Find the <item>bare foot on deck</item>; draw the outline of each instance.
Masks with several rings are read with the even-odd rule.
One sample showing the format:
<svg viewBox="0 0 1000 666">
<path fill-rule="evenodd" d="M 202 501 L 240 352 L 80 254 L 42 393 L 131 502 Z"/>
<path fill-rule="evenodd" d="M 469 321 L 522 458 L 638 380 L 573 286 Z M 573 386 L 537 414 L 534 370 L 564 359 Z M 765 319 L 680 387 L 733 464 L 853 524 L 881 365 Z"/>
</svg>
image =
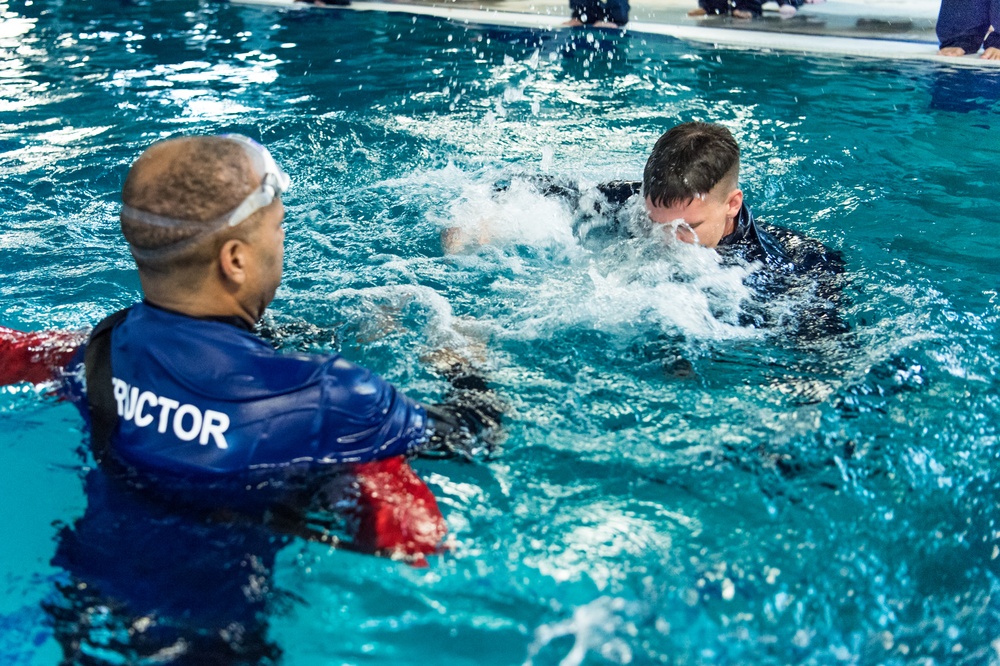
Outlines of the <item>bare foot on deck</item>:
<svg viewBox="0 0 1000 666">
<path fill-rule="evenodd" d="M 790 18 L 795 16 L 797 12 L 796 6 L 791 5 L 781 5 L 779 8 L 779 13 L 782 18 Z"/>
<path fill-rule="evenodd" d="M 707 15 L 707 11 L 700 7 L 689 10 L 686 14 L 690 17 L 702 17 Z"/>
<path fill-rule="evenodd" d="M 617 28 L 620 26 L 614 22 L 604 21 L 598 21 L 594 23 L 593 22 L 592 27 L 597 28 Z"/>
<path fill-rule="evenodd" d="M 740 10 L 732 10 L 732 16 L 739 19 L 744 19 L 744 20 L 753 18 L 753 13 L 748 11 Z"/>
<path fill-rule="evenodd" d="M 942 56 L 953 57 L 960 57 L 965 55 L 964 49 L 957 47 L 947 47 L 939 49 L 938 55 Z"/>
<path fill-rule="evenodd" d="M 981 59 L 992 60 L 1000 60 L 1000 48 L 992 47 L 985 50 L 983 54 L 981 55 Z"/>
<path fill-rule="evenodd" d="M 585 24 L 578 19 L 574 18 L 562 24 L 565 27 L 581 27 Z"/>
</svg>

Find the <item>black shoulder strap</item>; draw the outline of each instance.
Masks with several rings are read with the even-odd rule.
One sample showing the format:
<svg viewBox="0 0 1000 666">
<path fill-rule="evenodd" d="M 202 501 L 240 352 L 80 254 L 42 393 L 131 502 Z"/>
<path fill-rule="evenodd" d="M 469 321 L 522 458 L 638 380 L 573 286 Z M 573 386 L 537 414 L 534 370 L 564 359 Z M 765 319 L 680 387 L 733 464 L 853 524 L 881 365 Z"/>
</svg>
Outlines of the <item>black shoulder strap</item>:
<svg viewBox="0 0 1000 666">
<path fill-rule="evenodd" d="M 99 465 L 114 465 L 113 457 L 109 455 L 111 447 L 111 439 L 118 422 L 117 408 L 113 393 L 111 359 L 111 335 L 113 328 L 125 318 L 129 310 L 127 307 L 103 319 L 92 331 L 85 352 L 84 361 L 88 403 L 91 419 L 92 452 Z"/>
</svg>

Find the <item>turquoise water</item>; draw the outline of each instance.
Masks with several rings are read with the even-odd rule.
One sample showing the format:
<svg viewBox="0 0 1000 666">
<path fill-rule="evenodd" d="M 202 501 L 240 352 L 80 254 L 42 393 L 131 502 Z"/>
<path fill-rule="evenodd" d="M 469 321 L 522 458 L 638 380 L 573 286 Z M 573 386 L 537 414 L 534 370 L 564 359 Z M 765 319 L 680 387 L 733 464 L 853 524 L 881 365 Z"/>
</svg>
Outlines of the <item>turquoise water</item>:
<svg viewBox="0 0 1000 666">
<path fill-rule="evenodd" d="M 0 3 L 0 286 L 4 326 L 83 328 L 140 297 L 137 276 L 116 227 L 117 197 L 128 164 L 154 139 L 185 133 L 236 131 L 260 138 L 293 176 L 287 217 L 286 278 L 270 314 L 277 323 L 315 323 L 320 333 L 284 341 L 289 348 L 339 349 L 423 399 L 440 399 L 445 386 L 422 359 L 440 347 L 456 348 L 484 363 L 508 406 L 507 437 L 497 458 L 486 462 L 417 461 L 416 468 L 435 490 L 450 527 L 452 550 L 423 569 L 300 543 L 282 550 L 274 584 L 293 595 L 271 618 L 271 634 L 292 664 L 990 663 L 1000 659 L 1000 513 L 998 223 L 995 216 L 1000 158 L 1000 80 L 996 73 L 952 70 L 933 65 L 740 52 L 630 35 L 592 45 L 585 37 L 475 28 L 401 15 L 325 12 L 287 14 L 210 2 Z M 646 153 L 662 130 L 692 118 L 725 123 L 744 150 L 743 190 L 758 217 L 808 234 L 845 253 L 844 315 L 853 332 L 815 341 L 788 335 L 808 292 L 755 303 L 741 280 L 756 267 L 721 267 L 709 250 L 574 236 L 572 212 L 521 188 L 496 198 L 491 184 L 521 173 L 546 173 L 590 182 L 640 176 Z M 60 657 L 38 604 L 52 589 L 55 521 L 69 523 L 83 512 L 81 430 L 75 410 L 34 391 L 15 387 L 0 393 L 0 462 L 5 510 L 0 517 L 0 664 L 53 664 Z M 741 327 L 739 314 L 761 307 L 790 323 L 764 330 Z M 441 251 L 440 232 L 456 226 L 478 242 L 453 257 Z M 676 357 L 690 363 L 690 373 L 670 371 Z"/>
</svg>

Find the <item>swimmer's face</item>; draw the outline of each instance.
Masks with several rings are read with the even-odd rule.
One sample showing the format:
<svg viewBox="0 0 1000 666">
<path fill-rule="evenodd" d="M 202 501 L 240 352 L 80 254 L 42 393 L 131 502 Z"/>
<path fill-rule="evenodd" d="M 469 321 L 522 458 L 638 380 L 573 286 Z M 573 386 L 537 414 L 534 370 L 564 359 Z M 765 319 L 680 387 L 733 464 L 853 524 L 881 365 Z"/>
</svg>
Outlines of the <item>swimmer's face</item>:
<svg viewBox="0 0 1000 666">
<path fill-rule="evenodd" d="M 648 196 L 645 201 L 647 212 L 651 221 L 673 232 L 680 241 L 712 248 L 716 248 L 721 239 L 735 230 L 735 221 L 743 204 L 743 195 L 739 189 L 731 189 L 727 183 L 721 181 L 709 192 L 701 197 L 697 197 L 686 203 L 669 206 L 654 205 Z"/>
</svg>

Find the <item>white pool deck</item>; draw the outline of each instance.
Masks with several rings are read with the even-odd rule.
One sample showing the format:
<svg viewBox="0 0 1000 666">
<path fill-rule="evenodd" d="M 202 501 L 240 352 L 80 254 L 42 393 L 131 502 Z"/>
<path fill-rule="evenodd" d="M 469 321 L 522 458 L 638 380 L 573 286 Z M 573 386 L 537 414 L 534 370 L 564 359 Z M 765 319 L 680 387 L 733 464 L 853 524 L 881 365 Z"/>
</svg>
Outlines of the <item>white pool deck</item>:
<svg viewBox="0 0 1000 666">
<path fill-rule="evenodd" d="M 697 0 L 631 0 L 630 22 L 625 30 L 633 33 L 656 34 L 704 44 L 748 49 L 865 57 L 894 60 L 922 60 L 957 66 L 1000 69 L 1000 61 L 985 61 L 975 55 L 953 58 L 938 56 L 934 28 L 941 0 L 828 0 L 824 3 L 804 5 L 793 18 L 780 17 L 775 3 L 766 4 L 764 17 L 753 20 L 742 20 L 729 17 L 690 18 L 686 12 L 696 6 Z M 438 17 L 469 24 L 561 29 L 569 16 L 568 0 L 354 0 L 349 8 L 329 7 L 331 11 L 384 11 Z M 288 0 L 232 0 L 240 4 L 254 4 L 314 11 L 313 7 Z"/>
</svg>

